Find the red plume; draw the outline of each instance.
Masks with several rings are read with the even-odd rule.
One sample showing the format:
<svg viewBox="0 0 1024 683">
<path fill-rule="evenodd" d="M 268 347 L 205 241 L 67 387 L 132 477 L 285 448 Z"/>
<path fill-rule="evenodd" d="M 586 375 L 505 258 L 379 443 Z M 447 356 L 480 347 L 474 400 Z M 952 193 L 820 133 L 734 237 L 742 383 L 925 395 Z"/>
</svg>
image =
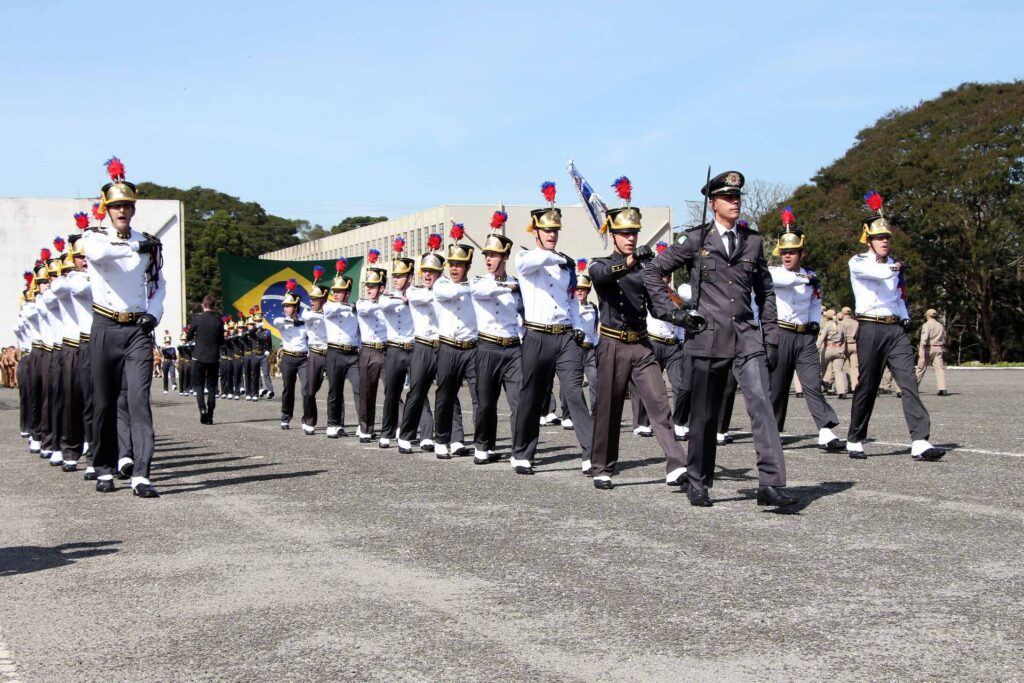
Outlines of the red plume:
<svg viewBox="0 0 1024 683">
<path fill-rule="evenodd" d="M 578 273 L 582 273 L 586 271 L 588 265 L 588 261 L 584 258 L 579 258 L 576 265 Z"/>
<path fill-rule="evenodd" d="M 314 283 L 322 278 L 324 274 L 324 270 L 322 266 L 318 265 L 313 267 L 313 275 Z"/>
<path fill-rule="evenodd" d="M 65 248 L 65 241 L 62 236 L 58 236 L 54 238 L 53 245 L 55 249 L 56 249 L 58 253 L 63 253 Z"/>
<path fill-rule="evenodd" d="M 404 236 L 398 236 L 394 238 L 392 245 L 393 251 L 397 254 L 401 254 L 404 250 L 406 243 Z"/>
<path fill-rule="evenodd" d="M 658 254 L 660 254 L 667 250 L 669 246 L 667 242 L 663 241 L 658 241 L 655 246 L 655 249 Z"/>
<path fill-rule="evenodd" d="M 347 260 L 343 257 L 336 260 L 336 272 L 340 274 L 346 270 L 348 265 Z"/>
<path fill-rule="evenodd" d="M 286 283 L 285 287 L 286 291 L 290 293 L 294 291 L 297 286 L 297 282 L 294 278 L 290 278 Z"/>
<path fill-rule="evenodd" d="M 427 246 L 429 250 L 434 251 L 438 250 L 442 244 L 442 236 L 437 233 L 431 233 L 428 237 L 427 242 Z"/>
<path fill-rule="evenodd" d="M 781 216 L 782 224 L 787 227 L 791 225 L 795 220 L 795 216 L 793 212 L 792 207 L 787 206 L 781 211 Z"/>
<path fill-rule="evenodd" d="M 508 216 L 506 212 L 498 210 L 493 213 L 490 225 L 491 229 L 495 230 L 499 230 L 503 228 L 508 218 Z"/>
<path fill-rule="evenodd" d="M 869 209 L 876 213 L 879 212 L 883 204 L 883 197 L 876 191 L 872 190 L 864 196 L 864 200 Z"/>
<path fill-rule="evenodd" d="M 34 276 L 32 272 L 24 272 L 23 277 L 25 281 L 27 286 L 31 286 L 32 282 L 33 282 Z"/>
<path fill-rule="evenodd" d="M 612 186 L 615 190 L 618 196 L 629 204 L 631 200 L 632 186 L 631 181 L 625 176 L 621 176 L 614 182 Z"/>
<path fill-rule="evenodd" d="M 112 181 L 124 180 L 125 170 L 123 163 L 116 157 L 111 157 L 105 164 L 108 173 Z"/>
<path fill-rule="evenodd" d="M 84 212 L 76 212 L 74 216 L 76 227 L 82 230 L 86 229 L 88 227 L 89 223 L 88 215 Z"/>
<path fill-rule="evenodd" d="M 556 194 L 556 184 L 551 181 L 546 181 L 541 186 L 542 194 L 549 203 L 554 203 Z"/>
<path fill-rule="evenodd" d="M 106 214 L 105 210 L 102 209 L 99 202 L 95 202 L 92 206 L 92 214 L 95 219 L 102 221 Z"/>
<path fill-rule="evenodd" d="M 40 260 L 44 262 L 48 261 L 51 257 L 51 253 L 49 249 L 43 248 L 40 253 Z"/>
<path fill-rule="evenodd" d="M 451 228 L 450 232 L 450 236 L 452 239 L 457 241 L 463 238 L 464 234 L 464 225 L 460 223 L 455 223 Z"/>
<path fill-rule="evenodd" d="M 377 263 L 380 256 L 380 251 L 374 248 L 369 250 L 367 260 L 368 258 L 369 263 L 373 264 Z"/>
</svg>

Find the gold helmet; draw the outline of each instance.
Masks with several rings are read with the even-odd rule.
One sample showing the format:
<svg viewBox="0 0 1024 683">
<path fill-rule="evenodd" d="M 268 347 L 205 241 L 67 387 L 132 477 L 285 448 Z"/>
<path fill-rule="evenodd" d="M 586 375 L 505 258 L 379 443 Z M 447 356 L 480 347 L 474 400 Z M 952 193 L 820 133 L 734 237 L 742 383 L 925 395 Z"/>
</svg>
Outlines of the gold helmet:
<svg viewBox="0 0 1024 683">
<path fill-rule="evenodd" d="M 111 157 L 105 165 L 112 182 L 105 184 L 101 189 L 101 198 L 99 211 L 105 213 L 106 207 L 114 204 L 125 203 L 135 204 L 137 197 L 137 190 L 136 185 L 125 180 L 125 171 L 123 163 L 116 157 Z"/>
<path fill-rule="evenodd" d="M 415 264 L 415 260 L 407 257 L 396 257 L 392 260 L 390 268 L 392 277 L 397 276 L 409 275 L 413 272 Z"/>
<path fill-rule="evenodd" d="M 883 199 L 879 193 L 873 190 L 865 195 L 864 199 L 866 204 L 874 213 L 862 222 L 862 233 L 860 239 L 860 243 L 867 244 L 870 238 L 875 237 L 892 236 L 889 223 L 884 216 L 882 208 L 883 204 Z"/>
<path fill-rule="evenodd" d="M 638 233 L 641 229 L 641 212 L 636 208 L 630 206 L 632 188 L 631 181 L 625 176 L 621 176 L 612 185 L 618 196 L 626 202 L 626 206 L 607 210 L 605 220 L 600 229 L 601 233 L 613 232 L 626 233 Z"/>
<path fill-rule="evenodd" d="M 295 291 L 298 284 L 293 277 L 286 282 L 285 289 L 285 294 L 282 300 L 282 305 L 288 305 L 299 306 L 301 302 L 299 295 Z"/>
<path fill-rule="evenodd" d="M 447 260 L 449 264 L 456 263 L 467 263 L 471 262 L 474 254 L 474 248 L 466 244 L 455 243 L 449 245 L 448 250 Z"/>
<path fill-rule="evenodd" d="M 364 285 L 368 287 L 373 286 L 385 286 L 387 279 L 387 270 L 379 267 L 370 267 L 366 269 Z"/>
<path fill-rule="evenodd" d="M 49 282 L 50 276 L 50 272 L 48 269 L 48 263 L 51 258 L 51 253 L 49 249 L 45 248 L 40 251 L 40 258 L 36 261 L 34 269 L 36 283 Z"/>
<path fill-rule="evenodd" d="M 439 273 L 442 272 L 446 259 L 440 254 L 432 252 L 421 254 L 419 265 L 419 271 L 431 271 Z"/>
<path fill-rule="evenodd" d="M 513 240 L 497 233 L 492 233 L 487 236 L 481 250 L 485 254 L 491 253 L 509 256 L 513 244 Z"/>
<path fill-rule="evenodd" d="M 581 274 L 577 276 L 577 281 L 576 288 L 579 289 L 588 289 L 588 290 L 592 288 L 592 282 L 588 275 Z"/>
<path fill-rule="evenodd" d="M 772 252 L 774 256 L 781 256 L 782 252 L 803 250 L 804 246 L 804 236 L 802 231 L 795 225 L 795 217 L 791 207 L 787 206 L 781 212 L 782 223 L 785 229 L 784 233 L 781 235 Z"/>
<path fill-rule="evenodd" d="M 322 299 L 328 297 L 328 290 L 320 285 L 320 281 L 324 274 L 324 270 L 322 266 L 316 265 L 313 270 L 313 282 L 309 292 L 310 299 Z"/>
<path fill-rule="evenodd" d="M 252 310 L 252 321 L 257 324 L 263 323 L 263 317 L 259 306 L 255 306 Z"/>
<path fill-rule="evenodd" d="M 351 290 L 352 284 L 352 279 L 343 275 L 343 272 L 347 269 L 348 263 L 344 257 L 340 257 L 336 262 L 336 275 L 333 281 L 331 288 L 332 291 L 338 291 Z"/>
<path fill-rule="evenodd" d="M 550 181 L 546 181 L 541 186 L 541 190 L 543 195 L 550 205 L 546 208 L 536 209 L 531 211 L 531 222 L 527 229 L 528 233 L 536 229 L 545 230 L 560 230 L 562 226 L 561 221 L 561 210 L 555 207 L 554 204 L 556 193 L 556 186 L 554 182 Z"/>
</svg>

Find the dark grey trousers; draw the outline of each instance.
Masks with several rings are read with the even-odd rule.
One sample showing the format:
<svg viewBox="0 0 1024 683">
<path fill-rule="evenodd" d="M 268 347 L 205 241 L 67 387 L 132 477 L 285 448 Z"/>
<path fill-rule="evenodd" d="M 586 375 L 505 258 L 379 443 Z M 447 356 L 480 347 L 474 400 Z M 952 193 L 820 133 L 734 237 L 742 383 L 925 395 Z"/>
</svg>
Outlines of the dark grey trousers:
<svg viewBox="0 0 1024 683">
<path fill-rule="evenodd" d="M 915 371 L 916 359 L 909 335 L 898 325 L 887 325 L 861 320 L 856 337 L 859 357 L 859 378 L 852 403 L 848 442 L 862 443 L 868 434 L 868 427 L 884 368 L 887 364 L 902 393 L 902 408 L 913 440 L 926 440 L 930 438 L 930 417 L 920 398 Z"/>
<path fill-rule="evenodd" d="M 50 378 L 48 392 L 48 397 L 50 409 L 50 420 L 49 441 L 44 441 L 43 450 L 50 451 L 57 451 L 61 449 L 61 445 L 63 429 L 63 406 L 62 383 L 63 361 L 63 348 L 57 348 L 51 353 L 50 364 Z"/>
<path fill-rule="evenodd" d="M 666 375 L 673 394 L 672 409 L 672 421 L 674 425 L 681 426 L 686 425 L 689 418 L 690 405 L 690 386 L 691 376 L 690 365 L 681 344 L 671 345 L 652 340 L 651 344 L 657 362 Z M 643 402 L 631 393 L 631 400 L 634 418 L 634 426 L 650 426 L 646 408 Z"/>
<path fill-rule="evenodd" d="M 260 367 L 262 375 L 262 380 L 263 388 L 270 393 L 274 393 L 272 380 L 270 372 L 270 362 L 268 356 L 265 355 L 261 357 L 260 363 Z"/>
<path fill-rule="evenodd" d="M 299 375 L 303 375 L 303 381 L 305 381 L 304 369 L 307 362 L 307 356 L 290 356 L 282 353 L 279 363 L 283 385 L 281 397 L 281 421 L 286 424 L 292 419 L 294 409 L 295 389 L 296 381 Z"/>
<path fill-rule="evenodd" d="M 79 377 L 79 370 L 77 362 L 79 348 L 65 345 L 61 352 L 63 356 L 60 395 L 63 403 L 62 414 L 62 423 L 60 447 L 65 461 L 77 461 L 81 455 L 83 436 L 83 397 Z"/>
<path fill-rule="evenodd" d="M 698 489 L 710 488 L 713 484 L 717 445 L 716 431 L 729 374 L 734 374 L 742 391 L 751 421 L 760 486 L 785 486 L 786 478 L 783 450 L 769 397 L 769 379 L 764 353 L 759 352 L 751 355 L 725 359 L 700 357 L 692 358 L 693 373 L 689 446 L 689 455 L 687 467 L 690 485 Z"/>
<path fill-rule="evenodd" d="M 667 457 L 666 473 L 686 466 L 686 454 L 682 446 L 675 438 L 666 391 L 661 368 L 648 341 L 630 344 L 606 337 L 597 346 L 597 362 L 600 387 L 594 414 L 594 430 L 592 464 L 594 476 L 613 475 L 618 461 L 622 411 L 627 391 L 631 386 L 645 406 L 649 406 L 652 427 L 659 444 Z"/>
<path fill-rule="evenodd" d="M 316 400 L 316 395 L 322 386 L 325 376 L 326 355 L 310 351 L 308 355 L 307 363 L 304 371 L 305 375 L 302 388 L 302 398 L 303 408 L 302 425 L 315 426 L 318 420 L 318 412 Z"/>
<path fill-rule="evenodd" d="M 19 396 L 19 407 L 20 429 L 20 433 L 29 433 L 31 395 L 30 380 L 29 379 L 32 353 L 26 354 L 23 353 L 16 369 L 16 376 L 18 384 Z"/>
<path fill-rule="evenodd" d="M 91 378 L 91 363 L 90 342 L 81 342 L 78 351 L 78 359 L 79 379 L 83 401 L 83 442 L 90 444 L 90 454 L 93 431 L 93 386 Z"/>
<path fill-rule="evenodd" d="M 834 410 L 821 393 L 821 365 L 813 334 L 801 334 L 791 330 L 780 329 L 779 334 L 779 362 L 770 377 L 771 385 L 771 399 L 778 429 L 783 432 L 786 419 L 790 385 L 795 371 L 799 379 L 808 409 L 818 429 L 835 427 L 838 423 L 838 418 Z"/>
<path fill-rule="evenodd" d="M 148 477 L 154 449 L 154 436 L 150 397 L 153 357 L 153 339 L 137 325 L 129 324 L 121 325 L 97 315 L 93 323 L 90 345 L 92 381 L 94 386 L 94 417 L 93 440 L 90 444 L 90 452 L 94 451 L 93 464 L 99 476 L 114 474 L 118 458 L 117 446 L 118 441 L 117 400 L 124 383 L 130 414 L 130 426 L 135 476 Z"/>
<path fill-rule="evenodd" d="M 521 346 L 504 347 L 482 339 L 476 350 L 477 399 L 478 403 L 475 415 L 475 448 L 481 451 L 495 451 L 498 420 L 497 414 L 498 400 L 503 387 L 512 416 L 511 423 L 515 424 L 522 384 Z"/>
<path fill-rule="evenodd" d="M 401 416 L 407 403 L 401 399 L 407 378 L 411 379 L 411 372 L 416 344 L 413 349 L 409 350 L 389 346 L 386 356 L 384 370 L 384 397 L 381 438 L 394 439 L 398 433 Z M 432 439 L 434 421 L 429 402 L 425 402 L 420 414 L 419 427 L 419 435 L 421 439 Z"/>
<path fill-rule="evenodd" d="M 177 384 L 175 361 L 167 359 L 161 361 L 161 368 L 163 376 L 163 391 L 168 392 L 172 386 L 176 386 Z"/>
<path fill-rule="evenodd" d="M 360 397 L 358 402 L 360 429 L 364 435 L 371 435 L 376 421 L 376 401 L 381 377 L 385 361 L 385 352 L 364 346 L 360 350 L 359 360 L 360 392 Z"/>
<path fill-rule="evenodd" d="M 428 392 L 435 379 L 437 372 L 437 349 L 427 345 L 416 342 L 414 346 L 410 374 L 410 385 L 401 419 L 399 438 L 404 441 L 412 441 L 416 439 L 417 424 L 420 424 L 420 439 L 433 438 L 433 420 L 428 399 Z M 456 395 L 453 411 L 451 434 L 452 440 L 463 443 L 464 437 L 461 405 Z M 424 422 L 425 416 L 430 422 Z M 427 425 L 425 432 L 423 425 Z"/>
<path fill-rule="evenodd" d="M 589 402 L 589 409 L 592 416 L 594 412 L 598 394 L 598 372 L 596 348 L 580 348 L 580 357 L 581 367 L 588 386 Z M 560 385 L 559 390 L 559 399 L 562 405 L 561 420 L 570 419 L 564 386 Z M 555 412 L 553 394 L 549 400 L 550 408 L 548 412 Z"/>
<path fill-rule="evenodd" d="M 327 427 L 343 427 L 345 415 L 344 382 L 348 380 L 353 393 L 354 405 L 359 406 L 359 370 L 358 363 L 359 355 L 358 351 L 347 352 L 333 348 L 328 348 L 326 359 L 326 374 L 329 387 L 327 401 Z"/>
<path fill-rule="evenodd" d="M 246 377 L 246 396 L 258 397 L 260 387 L 260 368 L 262 356 L 251 355 L 243 358 L 244 370 Z"/>
<path fill-rule="evenodd" d="M 527 329 L 522 346 L 523 389 L 520 398 L 520 409 L 517 413 L 513 431 L 513 458 L 533 462 L 539 439 L 539 420 L 556 376 L 564 391 L 575 433 L 582 450 L 582 460 L 591 460 L 593 433 L 593 419 L 584 399 L 582 389 L 582 368 L 579 357 L 580 349 L 570 334 L 554 335 Z"/>
<path fill-rule="evenodd" d="M 459 391 L 464 379 L 469 386 L 475 424 L 479 411 L 477 395 L 476 349 L 458 349 L 442 342 L 437 352 L 437 389 L 435 398 L 434 441 L 440 445 L 452 444 L 453 419 Z"/>
<path fill-rule="evenodd" d="M 219 365 L 218 361 L 209 362 L 193 361 L 192 363 L 194 378 L 193 382 L 196 391 L 197 405 L 201 415 L 207 414 L 212 418 L 215 410 Z"/>
</svg>

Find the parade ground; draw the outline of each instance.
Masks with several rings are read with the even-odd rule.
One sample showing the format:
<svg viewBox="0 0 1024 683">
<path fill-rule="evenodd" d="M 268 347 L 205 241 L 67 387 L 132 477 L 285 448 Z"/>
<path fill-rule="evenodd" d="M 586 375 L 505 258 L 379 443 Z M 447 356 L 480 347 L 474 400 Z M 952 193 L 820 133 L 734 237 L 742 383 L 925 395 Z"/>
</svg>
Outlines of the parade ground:
<svg viewBox="0 0 1024 683">
<path fill-rule="evenodd" d="M 440 462 L 431 454 L 402 455 L 354 440 L 304 436 L 296 418 L 290 431 L 279 430 L 279 402 L 218 401 L 215 426 L 200 425 L 194 399 L 153 391 L 157 446 L 151 479 L 162 495 L 153 501 L 135 498 L 124 481 L 115 494 L 100 495 L 79 473 L 66 474 L 30 453 L 18 433 L 17 392 L 0 391 L 0 667 L 0 683 L 42 681 L 618 680 L 1019 680 L 1024 677 L 1024 437 L 1024 370 L 956 370 L 949 373 L 951 397 L 936 397 L 932 372 L 921 387 L 932 418 L 932 443 L 953 449 L 940 463 L 913 462 L 899 399 L 882 395 L 876 406 L 865 461 L 819 452 L 804 402 L 791 398 L 786 451 L 790 490 L 801 502 L 783 512 L 755 506 L 756 470 L 742 400 L 736 406 L 737 442 L 720 450 L 713 509 L 692 508 L 683 493 L 665 485 L 663 461 L 654 439 L 639 439 L 623 426 L 623 456 L 613 492 L 596 491 L 581 471 L 572 432 L 542 427 L 538 474 L 515 476 L 507 462 L 477 467 L 469 457 Z M 851 401 L 833 401 L 843 423 L 836 431 L 844 437 Z M 508 449 L 508 409 L 503 402 L 499 448 Z M 350 431 L 356 413 L 350 402 L 346 413 Z"/>
</svg>

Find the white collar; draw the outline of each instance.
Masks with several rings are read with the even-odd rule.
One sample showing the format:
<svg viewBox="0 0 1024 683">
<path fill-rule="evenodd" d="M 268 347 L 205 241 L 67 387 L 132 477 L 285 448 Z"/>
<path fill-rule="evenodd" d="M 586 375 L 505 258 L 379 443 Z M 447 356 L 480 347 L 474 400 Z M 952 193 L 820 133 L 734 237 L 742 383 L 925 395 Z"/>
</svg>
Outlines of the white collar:
<svg viewBox="0 0 1024 683">
<path fill-rule="evenodd" d="M 716 219 L 714 222 L 716 228 L 720 236 L 724 237 L 726 233 L 731 232 L 738 235 L 738 231 L 734 225 L 732 229 L 725 226 L 720 223 Z"/>
</svg>

